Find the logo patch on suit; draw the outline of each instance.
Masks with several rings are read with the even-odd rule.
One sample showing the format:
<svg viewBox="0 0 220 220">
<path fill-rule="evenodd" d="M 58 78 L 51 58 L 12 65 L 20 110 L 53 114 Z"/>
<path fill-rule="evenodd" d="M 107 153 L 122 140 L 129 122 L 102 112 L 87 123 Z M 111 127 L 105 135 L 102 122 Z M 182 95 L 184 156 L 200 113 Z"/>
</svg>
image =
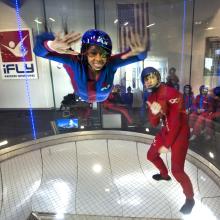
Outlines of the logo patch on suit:
<svg viewBox="0 0 220 220">
<path fill-rule="evenodd" d="M 177 98 L 173 98 L 175 99 L 169 99 L 169 103 L 174 104 L 179 102 L 179 99 Z"/>
</svg>

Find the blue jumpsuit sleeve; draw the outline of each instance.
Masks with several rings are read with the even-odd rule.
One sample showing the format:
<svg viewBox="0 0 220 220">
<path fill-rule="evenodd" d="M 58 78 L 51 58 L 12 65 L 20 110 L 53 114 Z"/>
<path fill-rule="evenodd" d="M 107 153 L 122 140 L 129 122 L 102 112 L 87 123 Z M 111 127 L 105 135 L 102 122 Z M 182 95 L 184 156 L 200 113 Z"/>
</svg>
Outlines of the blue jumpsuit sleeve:
<svg viewBox="0 0 220 220">
<path fill-rule="evenodd" d="M 52 52 L 47 50 L 47 48 L 45 48 L 44 43 L 45 41 L 54 40 L 55 38 L 53 34 L 51 33 L 44 33 L 42 34 L 37 36 L 36 39 L 36 43 L 33 51 L 36 55 L 37 56 L 51 60 L 61 63 L 65 64 L 69 64 L 72 60 L 71 55 L 65 54 L 60 54 L 56 52 Z"/>
<path fill-rule="evenodd" d="M 126 59 L 121 59 L 121 56 L 128 52 L 125 52 L 120 54 L 114 55 L 111 57 L 111 62 L 113 67 L 115 71 L 119 68 L 136 62 L 143 61 L 147 56 L 147 51 L 143 51 L 145 52 L 142 52 L 135 56 L 130 57 Z"/>
</svg>

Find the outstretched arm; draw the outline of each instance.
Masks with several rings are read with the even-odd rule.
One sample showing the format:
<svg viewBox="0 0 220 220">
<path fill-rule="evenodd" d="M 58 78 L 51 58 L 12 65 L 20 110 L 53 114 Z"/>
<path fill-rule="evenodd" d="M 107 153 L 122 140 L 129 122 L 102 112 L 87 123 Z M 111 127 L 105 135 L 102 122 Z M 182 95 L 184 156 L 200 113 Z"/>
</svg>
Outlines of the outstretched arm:
<svg viewBox="0 0 220 220">
<path fill-rule="evenodd" d="M 126 29 L 126 40 L 128 44 L 129 48 L 129 50 L 123 53 L 119 54 L 117 54 L 111 57 L 111 61 L 116 71 L 117 69 L 117 68 L 128 65 L 132 63 L 138 62 L 143 60 L 147 57 L 148 45 L 148 38 L 147 33 L 142 37 L 137 33 L 134 32 L 132 28 L 132 27 Z"/>
<path fill-rule="evenodd" d="M 143 52 L 147 51 L 149 45 L 148 44 L 148 37 L 147 33 L 142 37 L 137 33 L 133 31 L 132 27 L 128 28 L 126 28 L 126 33 L 127 39 L 126 39 L 130 48 L 131 49 L 120 58 L 125 59 L 126 59 L 130 57 L 138 55 Z M 129 36 L 130 34 L 130 38 Z"/>
<path fill-rule="evenodd" d="M 68 64 L 72 59 L 71 57 L 74 57 L 71 55 L 76 55 L 79 53 L 78 52 L 71 50 L 71 45 L 79 40 L 81 35 L 78 33 L 73 33 L 65 35 L 62 38 L 60 33 L 55 36 L 51 33 L 44 33 L 42 34 L 37 36 L 36 41 L 36 43 L 34 49 L 34 53 L 38 56 L 59 62 Z"/>
</svg>

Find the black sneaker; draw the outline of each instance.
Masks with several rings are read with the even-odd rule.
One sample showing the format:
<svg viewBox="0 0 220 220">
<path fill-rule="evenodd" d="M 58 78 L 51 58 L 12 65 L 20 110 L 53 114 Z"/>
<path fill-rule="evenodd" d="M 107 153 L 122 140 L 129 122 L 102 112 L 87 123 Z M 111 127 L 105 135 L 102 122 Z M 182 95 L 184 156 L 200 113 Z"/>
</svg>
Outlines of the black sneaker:
<svg viewBox="0 0 220 220">
<path fill-rule="evenodd" d="M 180 212 L 184 214 L 190 214 L 195 204 L 195 200 L 193 199 L 186 199 L 184 205 L 181 207 Z"/>
<path fill-rule="evenodd" d="M 157 181 L 164 180 L 168 181 L 171 180 L 171 177 L 168 175 L 166 178 L 164 177 L 160 174 L 156 174 L 152 176 L 153 179 Z"/>
</svg>

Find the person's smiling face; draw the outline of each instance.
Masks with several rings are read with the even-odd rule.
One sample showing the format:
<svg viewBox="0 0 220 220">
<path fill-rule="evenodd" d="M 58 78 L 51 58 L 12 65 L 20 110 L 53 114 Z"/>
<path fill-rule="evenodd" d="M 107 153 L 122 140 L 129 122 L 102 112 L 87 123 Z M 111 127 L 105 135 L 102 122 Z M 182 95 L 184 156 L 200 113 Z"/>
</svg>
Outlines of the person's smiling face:
<svg viewBox="0 0 220 220">
<path fill-rule="evenodd" d="M 98 71 L 102 69 L 105 65 L 107 62 L 107 60 L 110 56 L 110 54 L 108 53 L 102 48 L 98 46 L 93 45 L 89 47 L 86 54 L 87 54 L 88 63 L 90 66 L 92 70 Z"/>
</svg>

